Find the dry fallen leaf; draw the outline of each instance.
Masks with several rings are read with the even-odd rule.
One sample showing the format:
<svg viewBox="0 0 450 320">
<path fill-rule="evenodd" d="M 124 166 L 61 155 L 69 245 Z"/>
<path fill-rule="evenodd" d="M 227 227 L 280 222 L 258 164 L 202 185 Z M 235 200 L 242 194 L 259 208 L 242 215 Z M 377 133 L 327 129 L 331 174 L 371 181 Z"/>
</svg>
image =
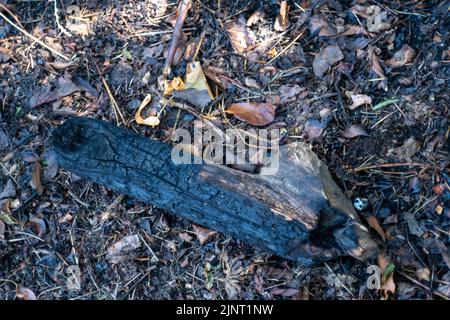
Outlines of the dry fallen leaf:
<svg viewBox="0 0 450 320">
<path fill-rule="evenodd" d="M 204 73 L 207 77 L 213 81 L 223 89 L 225 90 L 232 86 L 233 82 L 231 78 L 227 77 L 224 70 L 211 66 L 207 66 L 207 67 L 203 69 Z"/>
<path fill-rule="evenodd" d="M 231 43 L 234 49 L 239 53 L 245 53 L 248 48 L 252 45 L 254 37 L 253 32 L 246 27 L 246 21 L 240 18 L 236 21 L 232 21 L 226 24 L 226 30 L 228 34 Z"/>
<path fill-rule="evenodd" d="M 9 61 L 12 57 L 12 51 L 9 49 L 4 47 L 0 47 L 0 63 Z"/>
<path fill-rule="evenodd" d="M 303 132 L 305 136 L 305 139 L 310 141 L 319 137 L 320 137 L 325 129 L 326 125 L 324 122 L 316 119 L 308 119 L 305 125 Z"/>
<path fill-rule="evenodd" d="M 251 124 L 255 126 L 264 126 L 274 121 L 276 107 L 272 103 L 267 103 L 241 102 L 243 103 L 235 103 L 229 106 L 225 112 L 233 115 L 240 120 Z"/>
<path fill-rule="evenodd" d="M 288 15 L 289 10 L 289 6 L 286 1 L 281 1 L 279 14 L 276 18 L 275 22 L 274 27 L 275 30 L 281 32 L 286 30 L 290 25 L 290 23 Z"/>
<path fill-rule="evenodd" d="M 322 49 L 315 57 L 313 63 L 313 69 L 314 73 L 318 78 L 322 78 L 327 71 L 329 67 L 333 65 L 344 58 L 344 57 L 340 49 L 337 45 L 331 45 Z"/>
<path fill-rule="evenodd" d="M 318 36 L 321 36 L 332 37 L 337 35 L 337 32 L 333 26 L 325 19 L 319 16 L 314 16 L 310 18 L 309 29 L 311 34 L 315 33 L 320 27 L 320 32 L 319 30 Z"/>
<path fill-rule="evenodd" d="M 345 138 L 351 139 L 359 136 L 368 136 L 368 134 L 364 127 L 362 125 L 358 124 L 354 124 L 347 128 L 342 135 Z"/>
<path fill-rule="evenodd" d="M 284 297 L 291 297 L 296 295 L 300 292 L 299 291 L 298 289 L 290 288 L 275 288 L 270 291 L 271 296 L 272 295 L 280 295 Z"/>
<path fill-rule="evenodd" d="M 37 300 L 36 296 L 34 292 L 28 288 L 21 286 L 23 285 L 18 284 L 16 290 L 16 297 L 21 300 Z"/>
<path fill-rule="evenodd" d="M 206 90 L 208 93 L 211 99 L 214 99 L 214 96 L 208 84 L 205 76 L 202 69 L 200 62 L 196 61 L 188 64 L 186 72 L 185 89 L 195 89 L 199 91 Z"/>
<path fill-rule="evenodd" d="M 217 232 L 203 227 L 198 225 L 193 224 L 193 229 L 195 234 L 201 245 L 205 244 L 208 240 L 211 237 L 216 234 L 217 234 Z"/>
<path fill-rule="evenodd" d="M 422 281 L 422 280 L 426 281 L 430 281 L 430 277 L 431 273 L 429 269 L 425 267 L 423 267 L 418 269 L 417 269 L 415 273 L 416 273 L 416 278 L 417 276 L 418 280 Z"/>
<path fill-rule="evenodd" d="M 184 90 L 185 89 L 185 85 L 183 81 L 180 77 L 175 77 L 171 80 L 169 80 L 164 83 L 164 96 L 168 96 L 169 95 L 174 91 Z"/>
<path fill-rule="evenodd" d="M 366 12 L 369 16 L 367 18 L 366 26 L 368 31 L 371 32 L 376 32 L 376 33 L 390 29 L 392 24 L 391 23 L 392 19 L 388 18 L 388 13 L 385 11 L 381 11 L 380 7 L 376 5 L 372 5 L 367 8 Z"/>
<path fill-rule="evenodd" d="M 371 215 L 367 217 L 366 218 L 366 219 L 370 227 L 372 228 L 379 234 L 383 241 L 384 243 L 386 240 L 386 234 L 382 227 L 380 225 L 378 220 L 376 216 Z"/>
<path fill-rule="evenodd" d="M 374 49 L 373 47 L 369 47 L 368 53 L 368 57 L 371 71 L 376 74 L 378 83 L 377 87 L 382 89 L 386 91 L 388 90 L 386 77 L 377 54 L 376 54 Z"/>
<path fill-rule="evenodd" d="M 35 161 L 35 166 L 32 175 L 31 186 L 35 189 L 38 194 L 40 195 L 43 193 L 43 189 L 41 181 L 42 171 L 41 163 L 38 161 L 36 163 Z"/>
<path fill-rule="evenodd" d="M 388 293 L 395 294 L 396 286 L 394 280 L 394 275 L 395 265 L 391 263 L 389 257 L 383 252 L 378 255 L 378 265 L 380 268 L 382 273 L 381 278 L 381 286 L 380 290 L 384 300 L 388 298 Z"/>
<path fill-rule="evenodd" d="M 362 94 L 357 94 L 355 95 L 351 95 L 351 97 L 353 104 L 350 106 L 348 107 L 352 110 L 353 110 L 362 105 L 365 104 L 371 105 L 372 104 L 372 100 L 370 96 Z"/>
<path fill-rule="evenodd" d="M 122 261 L 126 258 L 128 253 L 140 247 L 141 243 L 138 235 L 132 235 L 130 236 L 126 236 L 112 245 L 107 251 L 106 260 L 113 264 L 116 264 Z"/>
<path fill-rule="evenodd" d="M 47 231 L 46 225 L 44 220 L 40 218 L 34 217 L 36 216 L 31 216 L 27 224 L 28 225 L 29 225 L 36 235 L 40 238 L 42 238 L 45 234 Z"/>
<path fill-rule="evenodd" d="M 159 125 L 160 121 L 158 117 L 156 116 L 150 116 L 144 119 L 141 115 L 142 110 L 146 107 L 151 100 L 151 96 L 149 93 L 144 99 L 136 112 L 135 116 L 135 120 L 137 124 L 141 124 L 154 127 L 155 126 Z"/>
<path fill-rule="evenodd" d="M 394 53 L 393 57 L 392 58 L 385 61 L 385 64 L 393 68 L 397 68 L 402 67 L 407 64 L 412 62 L 414 58 L 416 55 L 416 51 L 408 45 L 404 44 L 401 49 Z"/>
</svg>

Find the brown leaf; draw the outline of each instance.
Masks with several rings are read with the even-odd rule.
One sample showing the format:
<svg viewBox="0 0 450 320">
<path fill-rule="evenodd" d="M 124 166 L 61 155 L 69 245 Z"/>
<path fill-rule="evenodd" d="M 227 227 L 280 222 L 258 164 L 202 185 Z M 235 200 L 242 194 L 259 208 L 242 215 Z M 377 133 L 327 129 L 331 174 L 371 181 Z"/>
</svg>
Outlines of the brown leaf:
<svg viewBox="0 0 450 320">
<path fill-rule="evenodd" d="M 232 86 L 233 82 L 231 81 L 233 80 L 228 77 L 227 77 L 224 70 L 211 66 L 207 66 L 207 67 L 203 69 L 205 75 L 213 81 L 223 89 L 225 90 Z"/>
<path fill-rule="evenodd" d="M 232 114 L 237 118 L 242 121 L 249 123 L 255 126 L 264 126 L 274 121 L 276 107 L 272 104 L 268 103 L 241 102 L 243 103 L 235 103 L 229 106 L 225 112 Z"/>
<path fill-rule="evenodd" d="M 306 140 L 312 140 L 317 138 L 321 136 L 326 126 L 325 123 L 316 119 L 308 119 L 306 123 L 303 131 L 305 135 Z"/>
<path fill-rule="evenodd" d="M 112 245 L 107 251 L 106 260 L 113 264 L 116 264 L 124 260 L 127 256 L 127 254 L 141 246 L 140 240 L 138 235 L 129 235 L 131 236 L 126 236 Z"/>
<path fill-rule="evenodd" d="M 313 69 L 314 73 L 318 78 L 322 78 L 327 71 L 329 67 L 333 65 L 344 58 L 344 57 L 340 49 L 337 45 L 331 45 L 322 49 L 315 57 L 313 63 Z"/>
<path fill-rule="evenodd" d="M 387 256 L 385 252 L 381 252 L 378 257 L 378 265 L 380 268 L 382 273 L 381 278 L 381 286 L 380 290 L 382 295 L 385 300 L 388 298 L 388 293 L 394 294 L 396 289 L 396 286 L 394 280 L 394 272 L 389 272 L 389 274 L 385 274 L 390 270 L 387 270 L 392 264 L 389 257 Z"/>
<path fill-rule="evenodd" d="M 393 68 L 397 68 L 402 67 L 407 64 L 412 62 L 414 58 L 416 55 L 416 51 L 412 48 L 406 44 L 404 44 L 401 49 L 394 53 L 394 55 L 392 58 L 385 61 L 385 64 Z"/>
<path fill-rule="evenodd" d="M 315 32 L 320 28 L 320 30 L 318 34 L 318 36 L 323 36 L 332 37 L 337 35 L 337 33 L 334 27 L 332 27 L 330 23 L 325 19 L 319 16 L 314 16 L 310 19 L 309 28 L 311 34 Z"/>
<path fill-rule="evenodd" d="M 444 192 L 446 188 L 444 184 L 440 183 L 441 184 L 437 184 L 432 187 L 433 192 L 437 195 L 442 195 Z"/>
<path fill-rule="evenodd" d="M 243 19 L 239 19 L 236 21 L 232 21 L 226 24 L 226 30 L 228 34 L 230 41 L 234 49 L 239 53 L 245 53 L 248 48 L 252 45 L 254 36 L 252 32 L 246 27 L 246 23 Z"/>
<path fill-rule="evenodd" d="M 281 32 L 286 30 L 290 25 L 290 23 L 288 15 L 289 10 L 289 6 L 286 1 L 281 1 L 280 7 L 280 11 L 275 21 L 274 28 L 277 31 Z"/>
<path fill-rule="evenodd" d="M 411 157 L 412 157 L 419 151 L 421 146 L 421 142 L 415 139 L 413 135 L 405 141 L 403 145 L 399 147 L 394 149 L 393 152 L 395 154 L 400 158 L 409 161 L 411 161 Z"/>
<path fill-rule="evenodd" d="M 385 232 L 381 226 L 380 225 L 376 216 L 371 215 L 367 217 L 366 218 L 366 219 L 370 227 L 372 228 L 379 234 L 383 241 L 384 243 L 386 240 L 386 236 Z"/>
<path fill-rule="evenodd" d="M 9 61 L 12 57 L 12 51 L 9 49 L 4 47 L 0 47 L 0 63 Z"/>
<path fill-rule="evenodd" d="M 357 94 L 355 95 L 351 95 L 351 97 L 353 104 L 350 106 L 348 107 L 352 110 L 353 110 L 362 105 L 365 104 L 371 105 L 372 104 L 372 100 L 370 96 L 362 94 Z"/>
<path fill-rule="evenodd" d="M 28 288 L 21 286 L 23 285 L 18 284 L 16 290 L 16 297 L 21 300 L 37 300 L 36 296 L 34 292 Z"/>
<path fill-rule="evenodd" d="M 43 189 L 41 181 L 42 172 L 42 168 L 40 163 L 38 160 L 35 164 L 34 169 L 32 174 L 32 178 L 31 185 L 37 192 L 40 196 L 43 192 Z"/>
<path fill-rule="evenodd" d="M 346 30 L 339 35 L 342 36 L 349 36 L 362 34 L 366 35 L 368 34 L 364 27 L 357 25 L 349 25 L 351 26 L 347 26 Z"/>
<path fill-rule="evenodd" d="M 185 242 L 189 243 L 193 238 L 194 237 L 191 237 L 188 233 L 184 232 L 178 234 L 179 238 Z"/>
<path fill-rule="evenodd" d="M 51 85 L 46 85 L 41 87 L 34 90 L 32 96 L 29 100 L 30 107 L 33 108 L 41 105 L 47 103 L 52 102 L 58 100 L 75 92 L 85 90 L 77 85 L 69 79 L 63 77 L 59 77 L 56 84 L 54 89 L 52 91 Z"/>
<path fill-rule="evenodd" d="M 296 295 L 300 292 L 299 291 L 298 289 L 288 288 L 277 288 L 273 289 L 269 292 L 273 295 L 280 295 L 284 297 L 291 297 Z"/>
<path fill-rule="evenodd" d="M 193 224 L 193 229 L 195 234 L 201 245 L 205 244 L 208 240 L 211 237 L 216 234 L 217 234 L 217 232 L 203 227 L 198 225 Z"/>
<path fill-rule="evenodd" d="M 36 216 L 31 216 L 27 224 L 30 226 L 38 237 L 41 238 L 44 236 L 47 231 L 46 225 L 44 220 L 40 218 L 34 217 Z"/>
<path fill-rule="evenodd" d="M 351 139 L 359 136 L 368 136 L 368 134 L 363 126 L 358 124 L 354 124 L 347 128 L 342 135 L 345 138 Z"/>
<path fill-rule="evenodd" d="M 368 57 L 370 65 L 371 71 L 377 75 L 377 79 L 381 79 L 379 81 L 378 87 L 383 89 L 383 90 L 387 91 L 387 82 L 384 71 L 382 67 L 379 59 L 376 53 L 375 52 L 373 47 L 369 47 L 368 53 Z"/>
</svg>

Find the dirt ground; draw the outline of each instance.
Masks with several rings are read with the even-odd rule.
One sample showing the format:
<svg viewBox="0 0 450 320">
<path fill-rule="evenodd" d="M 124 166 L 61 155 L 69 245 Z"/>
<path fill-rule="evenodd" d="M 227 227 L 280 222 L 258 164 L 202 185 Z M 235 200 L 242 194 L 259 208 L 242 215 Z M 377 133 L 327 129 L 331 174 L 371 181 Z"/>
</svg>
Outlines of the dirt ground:
<svg viewBox="0 0 450 320">
<path fill-rule="evenodd" d="M 162 74 L 177 15 L 176 0 L 20 1 L 0 0 L 0 21 L 0 299 L 450 299 L 450 208 L 449 133 L 450 26 L 448 1 L 369 1 L 288 1 L 288 11 L 280 15 L 280 1 L 192 1 L 168 80 L 184 78 L 190 60 L 200 61 L 215 100 L 200 109 L 197 102 L 164 96 L 164 86 L 175 86 L 175 82 L 164 83 Z M 275 117 L 264 127 L 282 129 L 284 142 L 305 140 L 328 166 L 339 186 L 352 201 L 359 198 L 363 207 L 359 212 L 382 250 L 379 258 L 363 262 L 345 257 L 307 268 L 264 252 L 224 235 L 205 231 L 180 218 L 87 181 L 58 168 L 48 140 L 53 129 L 73 115 L 103 119 L 155 139 L 168 141 L 174 128 L 191 128 L 196 117 L 205 117 L 224 130 L 229 127 L 252 128 L 251 119 L 238 119 L 223 110 L 237 102 L 265 102 L 275 106 Z M 153 99 L 143 114 L 157 117 L 161 123 L 154 127 L 135 123 L 135 113 L 148 93 Z M 380 266 L 380 289 L 368 289 L 368 266 Z M 128 246 L 123 255 L 111 260 L 111 252 L 121 245 Z"/>
</svg>

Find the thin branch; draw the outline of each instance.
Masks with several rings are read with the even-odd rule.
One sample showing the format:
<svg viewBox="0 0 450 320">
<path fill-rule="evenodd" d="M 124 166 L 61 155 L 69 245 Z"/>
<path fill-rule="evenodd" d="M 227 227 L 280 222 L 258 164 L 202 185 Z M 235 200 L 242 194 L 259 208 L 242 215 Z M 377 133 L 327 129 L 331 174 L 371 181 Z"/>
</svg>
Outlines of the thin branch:
<svg viewBox="0 0 450 320">
<path fill-rule="evenodd" d="M 68 61 L 71 61 L 71 59 L 67 57 L 63 54 L 52 48 L 39 39 L 35 37 L 22 28 L 17 25 L 8 18 L 0 11 L 0 17 L 1 17 L 12 26 L 16 29 L 42 46 L 56 55 Z"/>
</svg>

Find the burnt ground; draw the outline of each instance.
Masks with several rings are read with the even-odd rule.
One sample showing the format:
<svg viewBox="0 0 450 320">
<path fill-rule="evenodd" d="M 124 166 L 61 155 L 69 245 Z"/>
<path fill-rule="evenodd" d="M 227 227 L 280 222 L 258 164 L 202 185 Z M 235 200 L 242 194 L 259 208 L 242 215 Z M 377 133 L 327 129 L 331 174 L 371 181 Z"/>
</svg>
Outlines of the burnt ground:
<svg viewBox="0 0 450 320">
<path fill-rule="evenodd" d="M 0 12 L 12 22 L 69 59 L 65 60 L 0 18 L 0 172 L 0 299 L 47 299 L 346 299 L 445 299 L 450 297 L 450 207 L 449 136 L 450 22 L 448 4 L 444 1 L 289 1 L 288 24 L 274 28 L 280 6 L 278 1 L 194 1 L 184 25 L 183 36 L 170 78 L 185 76 L 187 63 L 192 57 L 186 48 L 199 48 L 195 58 L 207 73 L 210 86 L 218 100 L 202 110 L 187 102 L 163 96 L 161 76 L 172 33 L 177 5 L 175 1 L 56 1 L 57 15 L 54 1 L 3 1 Z M 308 142 L 329 167 L 338 184 L 350 199 L 367 199 L 367 206 L 359 213 L 374 225 L 377 221 L 382 230 L 371 229 L 373 237 L 384 251 L 378 259 L 362 262 L 346 257 L 308 268 L 266 253 L 221 234 L 213 234 L 200 246 L 198 231 L 187 221 L 79 178 L 57 167 L 48 143 L 52 130 L 71 115 L 97 118 L 119 124 L 145 136 L 167 141 L 174 128 L 191 128 L 196 117 L 204 116 L 221 128 L 238 127 L 249 129 L 251 125 L 221 111 L 233 102 L 272 102 L 276 107 L 275 119 L 266 128 L 282 128 L 284 142 L 303 140 Z M 161 123 L 155 128 L 136 124 L 134 114 L 147 93 L 153 95 L 149 112 L 159 117 Z M 106 256 L 112 245 L 128 236 L 139 237 L 140 245 L 114 263 Z M 366 268 L 374 263 L 384 269 L 383 290 L 368 290 Z M 81 272 L 80 287 L 68 285 L 78 267 Z M 81 11 L 66 12 L 70 5 L 77 5 Z M 226 33 L 230 22 L 237 34 Z M 117 109 L 112 106 L 111 95 L 117 103 Z M 323 50 L 331 45 L 334 52 Z"/>
</svg>

